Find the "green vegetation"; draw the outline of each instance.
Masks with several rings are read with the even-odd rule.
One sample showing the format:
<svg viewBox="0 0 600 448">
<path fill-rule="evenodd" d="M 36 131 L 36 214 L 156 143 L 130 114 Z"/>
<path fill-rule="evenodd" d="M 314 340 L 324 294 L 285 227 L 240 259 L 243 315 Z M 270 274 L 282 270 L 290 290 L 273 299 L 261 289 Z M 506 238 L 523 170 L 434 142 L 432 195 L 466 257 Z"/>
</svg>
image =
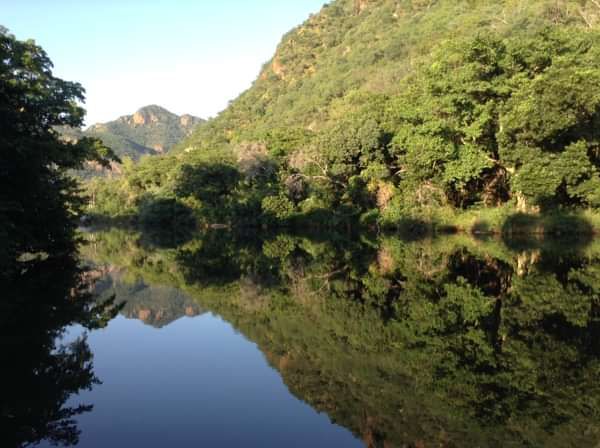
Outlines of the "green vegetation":
<svg viewBox="0 0 600 448">
<path fill-rule="evenodd" d="M 127 270 L 130 282 L 178 288 L 198 302 L 197 309 L 218 313 L 259 346 L 296 395 L 352 430 L 372 446 L 595 446 L 599 438 L 600 396 L 597 379 L 600 372 L 600 248 L 595 240 L 573 239 L 555 247 L 542 238 L 474 240 L 464 235 L 419 240 L 423 227 L 457 227 L 484 234 L 494 230 L 518 237 L 523 233 L 589 233 L 599 228 L 600 108 L 600 9 L 595 1 L 336 0 L 287 35 L 254 84 L 217 118 L 203 125 L 167 155 L 122 162 L 123 175 L 114 179 L 96 178 L 86 184 L 90 213 L 141 223 L 139 236 L 118 229 L 88 237 L 94 242 L 82 250 L 85 258 Z M 116 158 L 100 141 L 86 137 L 66 142 L 56 127 L 82 125 L 82 87 L 53 77 L 49 58 L 32 42 L 20 42 L 0 31 L 0 142 L 3 150 L 0 162 L 0 274 L 9 294 L 1 304 L 8 359 L 1 423 L 9 428 L 13 444 L 35 443 L 41 438 L 75 444 L 78 432 L 72 418 L 90 407 L 66 408 L 67 397 L 94 384 L 90 352 L 83 338 L 64 348 L 55 345 L 66 325 L 80 323 L 88 328 L 102 327 L 119 309 L 92 303 L 84 273 L 74 258 L 76 221 L 83 204 L 77 182 L 66 173 L 92 160 L 106 167 Z M 348 235 L 264 234 L 261 241 L 240 233 L 190 234 L 195 223 L 232 225 L 348 227 Z M 408 229 L 414 240 L 349 233 L 356 225 Z M 156 228 L 171 228 L 169 235 L 156 234 Z"/>
<path fill-rule="evenodd" d="M 67 174 L 68 170 L 81 169 L 86 162 L 92 161 L 102 166 L 108 166 L 110 162 L 115 160 L 114 154 L 97 139 L 84 138 L 75 143 L 62 141 L 54 126 L 80 126 L 85 112 L 78 104 L 84 99 L 81 85 L 54 77 L 51 70 L 52 64 L 45 52 L 32 41 L 20 42 L 0 26 L 0 146 L 2 150 L 0 156 L 0 274 L 10 276 L 13 269 L 21 269 L 17 261 L 21 256 L 43 253 L 58 253 L 71 251 L 75 248 L 74 234 L 76 219 L 84 202 L 77 181 Z"/>
<path fill-rule="evenodd" d="M 97 263 L 128 273 L 126 282 L 177 287 L 196 300 L 201 308 L 219 314 L 258 346 L 294 394 L 365 440 L 369 447 L 400 446 L 537 446 L 558 447 L 595 446 L 599 437 L 600 390 L 596 382 L 600 369 L 599 333 L 600 248 L 595 240 L 564 244 L 528 238 L 525 244 L 517 240 L 476 240 L 465 235 L 410 241 L 389 237 L 277 234 L 261 240 L 229 232 L 209 232 L 169 248 L 157 248 L 146 236 L 115 229 L 90 236 L 92 242 L 83 252 Z"/>
<path fill-rule="evenodd" d="M 469 230 L 502 232 L 514 215 L 543 215 L 552 214 L 560 223 L 596 216 L 600 201 L 600 34 L 597 30 L 600 12 L 596 1 L 449 1 L 336 0 L 286 36 L 251 88 L 234 101 L 221 115 L 203 125 L 176 147 L 172 155 L 142 162 L 119 180 L 97 182 L 89 187 L 99 199 L 90 211 L 111 216 L 136 216 L 143 204 L 165 196 L 188 206 L 203 224 L 338 226 L 342 224 L 400 227 L 409 220 L 437 227 L 470 225 Z M 597 230 L 597 219 L 579 228 L 575 231 Z"/>
<path fill-rule="evenodd" d="M 0 283 L 2 290 L 0 305 L 0 345 L 3 357 L 0 416 L 3 445 L 16 447 L 36 445 L 44 440 L 56 445 L 77 445 L 79 433 L 75 417 L 92 409 L 92 405 L 70 402 L 71 397 L 100 383 L 93 371 L 93 355 L 84 335 L 64 340 L 66 327 L 78 324 L 87 329 L 103 328 L 119 311 L 111 299 L 99 304 L 90 292 L 92 286 L 77 257 L 78 239 L 75 231 L 83 203 L 79 183 L 67 173 L 81 168 L 90 160 L 104 167 L 117 158 L 98 140 L 87 137 L 75 142 L 64 142 L 55 130 L 55 126 L 80 126 L 85 112 L 78 104 L 82 102 L 84 90 L 79 84 L 53 77 L 51 61 L 43 50 L 32 41 L 20 42 L 0 26 Z"/>
<path fill-rule="evenodd" d="M 141 108 L 132 115 L 123 116 L 111 122 L 95 124 L 84 130 L 77 128 L 65 126 L 56 127 L 62 138 L 71 142 L 75 142 L 85 137 L 91 137 L 99 140 L 109 147 L 121 158 L 136 161 L 144 156 L 168 153 L 172 147 L 190 134 L 204 120 L 190 115 L 178 116 L 159 106 L 153 105 Z M 112 164 L 110 170 L 96 164 L 88 164 L 85 170 L 76 172 L 79 177 L 90 178 L 97 174 L 119 175 L 122 170 L 118 164 Z"/>
</svg>

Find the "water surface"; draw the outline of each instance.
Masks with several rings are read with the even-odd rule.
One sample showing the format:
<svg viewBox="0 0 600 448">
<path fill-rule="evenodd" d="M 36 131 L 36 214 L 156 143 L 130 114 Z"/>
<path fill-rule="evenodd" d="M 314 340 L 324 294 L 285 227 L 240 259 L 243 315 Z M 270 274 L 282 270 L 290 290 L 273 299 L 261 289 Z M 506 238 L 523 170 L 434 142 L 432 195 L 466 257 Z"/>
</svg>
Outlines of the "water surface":
<svg viewBox="0 0 600 448">
<path fill-rule="evenodd" d="M 480 240 L 464 235 L 416 239 L 377 235 L 271 235 L 260 238 L 215 231 L 165 245 L 133 231 L 113 230 L 87 235 L 88 244 L 82 247 L 85 310 L 73 307 L 73 301 L 51 303 L 62 318 L 55 321 L 24 313 L 20 322 L 36 322 L 45 341 L 54 338 L 53 352 L 40 351 L 37 339 L 22 348 L 14 366 L 14 377 L 33 370 L 62 376 L 60 381 L 44 381 L 46 374 L 15 380 L 18 386 L 7 401 L 19 439 L 85 446 L 340 446 L 399 447 L 596 446 L 600 441 L 600 244 L 596 241 Z M 44 401 L 30 391 L 44 391 Z"/>
<path fill-rule="evenodd" d="M 290 393 L 277 372 L 269 366 L 260 350 L 221 319 L 207 313 L 193 318 L 182 318 L 160 329 L 121 316 L 111 321 L 107 328 L 91 332 L 87 340 L 94 354 L 94 371 L 103 383 L 69 400 L 73 404 L 81 402 L 94 404 L 93 410 L 78 417 L 78 425 L 81 431 L 80 447 L 143 446 L 149 447 L 209 445 L 214 446 L 360 446 L 349 431 L 331 423 L 327 415 L 318 413 Z M 71 338 L 81 332 L 81 328 L 72 328 L 66 337 Z"/>
</svg>

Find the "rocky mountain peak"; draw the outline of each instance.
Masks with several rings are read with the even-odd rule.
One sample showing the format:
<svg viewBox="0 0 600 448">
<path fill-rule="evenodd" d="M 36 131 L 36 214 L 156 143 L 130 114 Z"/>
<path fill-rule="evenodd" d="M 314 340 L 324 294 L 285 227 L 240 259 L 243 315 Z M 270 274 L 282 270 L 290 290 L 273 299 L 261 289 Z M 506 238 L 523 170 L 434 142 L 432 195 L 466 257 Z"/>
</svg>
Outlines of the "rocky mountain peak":
<svg viewBox="0 0 600 448">
<path fill-rule="evenodd" d="M 151 125 L 162 122 L 167 122 L 171 120 L 177 119 L 177 116 L 169 111 L 157 105 L 151 105 L 143 107 L 136 111 L 133 115 L 121 117 L 121 120 L 133 126 L 144 126 Z"/>
<path fill-rule="evenodd" d="M 143 155 L 164 154 L 180 141 L 191 133 L 197 125 L 204 121 L 200 118 L 187 114 L 179 116 L 158 105 L 149 105 L 139 109 L 131 115 L 124 115 L 115 120 L 110 122 L 94 124 L 84 131 L 64 128 L 59 130 L 64 139 L 75 141 L 82 137 L 86 136 L 99 138 L 120 156 L 128 156 L 135 160 Z"/>
</svg>

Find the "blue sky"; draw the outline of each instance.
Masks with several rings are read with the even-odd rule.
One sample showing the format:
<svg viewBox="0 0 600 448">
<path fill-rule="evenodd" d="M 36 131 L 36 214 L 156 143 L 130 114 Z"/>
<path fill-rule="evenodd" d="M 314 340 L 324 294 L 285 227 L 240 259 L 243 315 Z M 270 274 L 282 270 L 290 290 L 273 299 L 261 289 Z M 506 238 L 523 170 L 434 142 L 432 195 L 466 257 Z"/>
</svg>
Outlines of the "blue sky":
<svg viewBox="0 0 600 448">
<path fill-rule="evenodd" d="M 203 117 L 214 116 L 240 93 L 251 85 L 263 63 L 270 59 L 283 34 L 304 21 L 312 13 L 318 12 L 326 0 L 145 0 L 0 0 L 0 23 L 19 39 L 32 38 L 45 49 L 54 63 L 56 75 L 67 80 L 81 82 L 86 89 L 87 124 L 112 120 L 121 115 L 129 114 L 146 104 L 159 104 L 178 114 L 189 113 Z"/>
</svg>

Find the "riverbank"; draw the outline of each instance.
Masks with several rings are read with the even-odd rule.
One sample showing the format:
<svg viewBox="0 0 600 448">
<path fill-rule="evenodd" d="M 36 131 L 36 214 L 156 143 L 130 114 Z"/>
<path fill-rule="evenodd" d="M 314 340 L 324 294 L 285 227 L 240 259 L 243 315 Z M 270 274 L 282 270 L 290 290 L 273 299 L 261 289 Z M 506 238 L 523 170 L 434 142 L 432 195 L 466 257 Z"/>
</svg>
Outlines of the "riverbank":
<svg viewBox="0 0 600 448">
<path fill-rule="evenodd" d="M 434 233 L 451 233 L 456 232 L 476 235 L 533 236 L 548 236 L 559 237 L 582 236 L 591 236 L 600 234 L 600 212 L 592 209 L 578 210 L 558 210 L 536 213 L 522 213 L 509 206 L 502 207 L 461 210 L 443 207 L 405 216 L 396 223 L 386 223 L 385 228 L 389 229 L 396 228 L 402 231 Z"/>
<path fill-rule="evenodd" d="M 394 220 L 371 216 L 371 219 L 363 220 L 355 216 L 347 216 L 342 219 L 329 211 L 328 216 L 302 215 L 295 215 L 285 220 L 270 220 L 266 223 L 257 218 L 255 222 L 231 223 L 207 223 L 199 219 L 183 221 L 166 215 L 150 223 L 133 214 L 125 216 L 111 217 L 98 214 L 90 214 L 85 217 L 85 226 L 112 226 L 134 228 L 141 226 L 148 230 L 163 231 L 184 231 L 224 229 L 259 229 L 264 232 L 280 229 L 317 230 L 333 230 L 338 231 L 342 229 L 367 230 L 392 233 L 397 232 L 416 235 L 424 235 L 454 233 L 463 233 L 475 235 L 498 235 L 510 237 L 534 236 L 539 237 L 586 237 L 600 235 L 600 211 L 589 209 L 554 210 L 546 212 L 532 213 L 522 213 L 508 205 L 499 207 L 462 210 L 446 207 L 431 208 L 407 213 Z"/>
</svg>

